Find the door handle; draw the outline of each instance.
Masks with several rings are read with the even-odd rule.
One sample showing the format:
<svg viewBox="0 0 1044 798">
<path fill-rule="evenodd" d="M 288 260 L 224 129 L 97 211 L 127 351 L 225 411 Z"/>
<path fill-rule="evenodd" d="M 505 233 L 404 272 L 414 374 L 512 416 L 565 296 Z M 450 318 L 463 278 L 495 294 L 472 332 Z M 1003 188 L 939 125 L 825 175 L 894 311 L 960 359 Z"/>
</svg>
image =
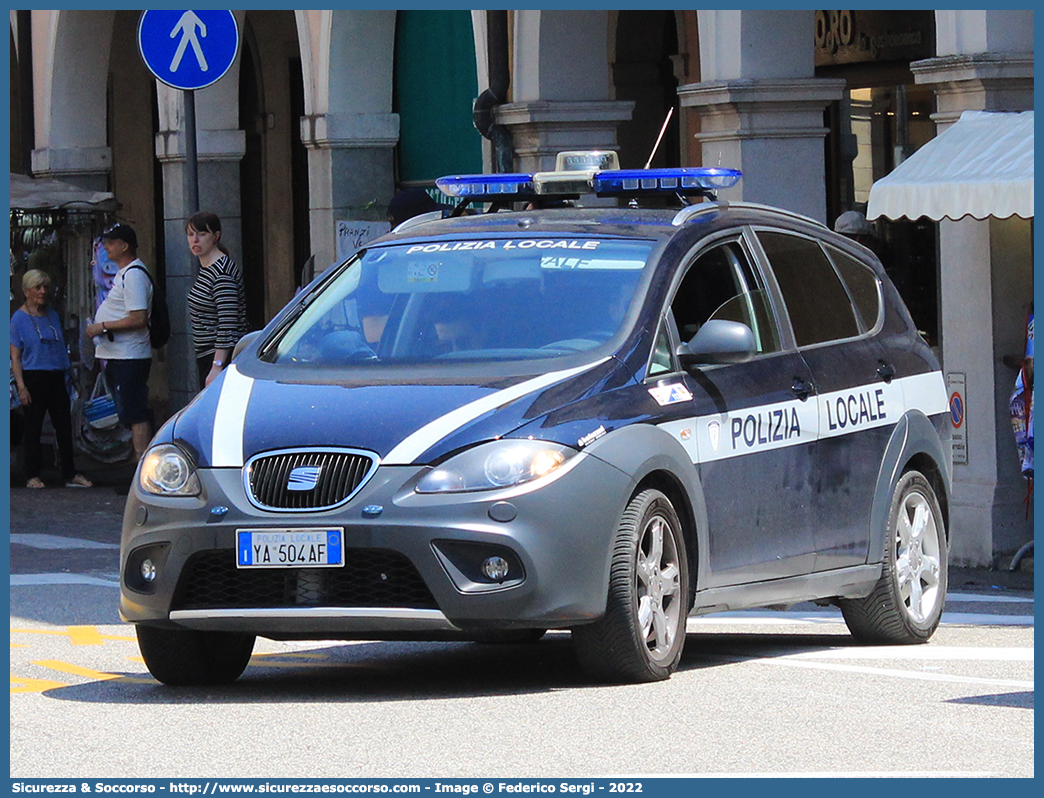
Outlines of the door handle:
<svg viewBox="0 0 1044 798">
<path fill-rule="evenodd" d="M 897 372 L 894 367 L 884 361 L 879 361 L 879 365 L 877 369 L 877 376 L 885 382 L 889 384 Z"/>
<path fill-rule="evenodd" d="M 795 376 L 792 383 L 791 388 L 792 392 L 802 401 L 806 400 L 813 390 L 813 385 L 801 377 Z"/>
</svg>

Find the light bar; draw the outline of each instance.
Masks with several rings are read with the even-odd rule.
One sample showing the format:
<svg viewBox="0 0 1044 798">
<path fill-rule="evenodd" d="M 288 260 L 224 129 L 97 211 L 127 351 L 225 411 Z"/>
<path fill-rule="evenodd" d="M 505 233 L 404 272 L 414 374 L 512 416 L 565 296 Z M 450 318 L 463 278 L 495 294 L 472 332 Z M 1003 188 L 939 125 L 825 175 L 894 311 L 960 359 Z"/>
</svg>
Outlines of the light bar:
<svg viewBox="0 0 1044 798">
<path fill-rule="evenodd" d="M 442 177 L 436 180 L 436 186 L 447 196 L 457 198 L 498 197 L 508 195 L 517 195 L 530 196 L 534 194 L 533 178 L 532 174 L 522 173 L 500 173 L 487 175 L 463 175 Z"/>
<path fill-rule="evenodd" d="M 694 191 L 711 191 L 732 187 L 740 178 L 742 173 L 737 170 L 711 167 L 701 168 L 678 167 L 656 169 L 603 171 L 596 174 L 593 179 L 593 189 L 599 195 L 633 194 L 638 193 L 664 193 Z"/>
<path fill-rule="evenodd" d="M 633 196 L 658 194 L 704 195 L 735 185 L 742 176 L 739 170 L 711 167 L 686 167 L 624 170 L 598 168 L 617 165 L 616 153 L 608 151 L 576 152 L 560 153 L 556 163 L 559 168 L 550 172 L 447 176 L 436 180 L 437 186 L 446 196 L 474 201 L 491 201 L 556 196 L 574 196 L 591 193 L 601 196 Z"/>
</svg>

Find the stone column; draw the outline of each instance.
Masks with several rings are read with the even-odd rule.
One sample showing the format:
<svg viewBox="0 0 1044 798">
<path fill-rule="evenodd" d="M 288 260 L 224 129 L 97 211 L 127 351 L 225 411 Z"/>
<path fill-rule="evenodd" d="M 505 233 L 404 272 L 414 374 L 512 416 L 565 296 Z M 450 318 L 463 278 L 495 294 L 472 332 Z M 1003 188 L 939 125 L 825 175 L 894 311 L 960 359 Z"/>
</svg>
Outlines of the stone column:
<svg viewBox="0 0 1044 798">
<path fill-rule="evenodd" d="M 112 167 L 112 152 L 110 147 L 75 147 L 66 149 L 48 148 L 33 150 L 31 154 L 31 169 L 34 177 L 55 179 L 93 191 L 109 191 L 109 177 Z"/>
<path fill-rule="evenodd" d="M 700 114 L 701 132 L 695 136 L 702 146 L 703 166 L 736 168 L 744 173 L 743 179 L 733 188 L 719 192 L 719 199 L 745 200 L 783 207 L 825 222 L 826 207 L 823 141 L 827 132 L 823 120 L 824 108 L 844 95 L 845 81 L 808 78 L 745 78 L 685 85 L 678 88 L 681 106 L 696 108 Z"/>
<path fill-rule="evenodd" d="M 399 138 L 399 119 L 396 113 L 331 113 L 301 118 L 301 138 L 308 151 L 309 165 L 310 231 L 316 274 L 330 265 L 336 260 L 336 221 L 341 220 L 385 221 L 387 205 L 391 198 L 394 184 L 394 148 Z"/>
<path fill-rule="evenodd" d="M 512 135 L 517 170 L 521 172 L 549 171 L 554 169 L 557 152 L 568 150 L 617 150 L 616 130 L 619 123 L 630 119 L 634 106 L 634 102 L 612 101 L 564 101 L 536 100 L 534 101 L 505 104 L 497 107 L 494 112 L 496 121 L 509 129 Z"/>
<path fill-rule="evenodd" d="M 1034 537 L 1032 503 L 1027 518 L 1026 483 L 1019 471 L 1008 404 L 1017 372 L 1008 364 L 1022 355 L 1026 307 L 1033 293 L 1032 220 L 1005 219 L 942 221 L 939 226 L 939 251 L 942 360 L 945 372 L 965 375 L 967 462 L 954 464 L 951 509 L 951 558 L 955 564 L 990 565 L 996 557 L 1006 565 L 1009 554 Z M 912 63 L 916 83 L 935 88 L 938 112 L 932 116 L 940 133 L 959 119 L 964 110 L 1016 111 L 1033 109 L 1033 53 L 987 52 L 944 56 Z"/>
</svg>

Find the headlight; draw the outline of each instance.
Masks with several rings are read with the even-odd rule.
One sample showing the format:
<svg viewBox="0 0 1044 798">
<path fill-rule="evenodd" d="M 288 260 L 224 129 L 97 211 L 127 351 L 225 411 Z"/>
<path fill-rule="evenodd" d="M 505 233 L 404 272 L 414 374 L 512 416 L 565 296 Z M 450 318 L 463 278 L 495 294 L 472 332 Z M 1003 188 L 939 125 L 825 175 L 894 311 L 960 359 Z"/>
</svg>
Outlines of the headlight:
<svg viewBox="0 0 1044 798">
<path fill-rule="evenodd" d="M 477 446 L 453 457 L 434 469 L 419 481 L 415 489 L 419 493 L 435 493 L 486 490 L 515 486 L 551 474 L 563 466 L 578 451 L 562 445 L 534 440 L 502 440 Z"/>
<path fill-rule="evenodd" d="M 142 489 L 150 494 L 163 495 L 195 496 L 199 494 L 201 489 L 194 462 L 184 451 L 175 445 L 166 444 L 155 447 L 148 451 L 142 460 L 139 476 L 139 483 Z"/>
</svg>

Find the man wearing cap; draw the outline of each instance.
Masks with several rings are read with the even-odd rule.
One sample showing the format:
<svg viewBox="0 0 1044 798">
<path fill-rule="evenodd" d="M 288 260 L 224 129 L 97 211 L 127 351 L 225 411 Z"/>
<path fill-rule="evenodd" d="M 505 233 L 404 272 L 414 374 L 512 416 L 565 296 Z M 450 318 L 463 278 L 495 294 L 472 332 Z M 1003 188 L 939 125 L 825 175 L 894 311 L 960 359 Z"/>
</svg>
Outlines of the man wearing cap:
<svg viewBox="0 0 1044 798">
<path fill-rule="evenodd" d="M 853 210 L 844 212 L 835 220 L 834 231 L 851 239 L 876 252 L 877 238 L 873 228 L 864 214 L 858 211 Z"/>
<path fill-rule="evenodd" d="M 125 224 L 118 224 L 102 234 L 102 244 L 108 256 L 120 269 L 113 279 L 112 288 L 98 309 L 93 322 L 86 327 L 86 334 L 94 339 L 96 357 L 107 360 L 105 374 L 120 420 L 130 427 L 136 458 L 140 460 L 152 435 L 148 403 L 148 382 L 152 354 L 148 326 L 153 294 L 152 283 L 141 260 L 137 256 L 137 237 L 133 228 Z"/>
</svg>

